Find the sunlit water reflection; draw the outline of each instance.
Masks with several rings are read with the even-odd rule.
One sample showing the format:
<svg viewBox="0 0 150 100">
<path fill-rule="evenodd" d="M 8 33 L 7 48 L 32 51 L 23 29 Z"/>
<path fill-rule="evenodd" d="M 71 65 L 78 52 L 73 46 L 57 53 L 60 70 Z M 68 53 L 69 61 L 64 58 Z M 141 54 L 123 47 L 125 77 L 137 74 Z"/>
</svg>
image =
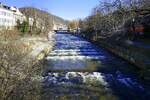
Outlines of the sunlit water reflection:
<svg viewBox="0 0 150 100">
<path fill-rule="evenodd" d="M 53 97 L 54 98 L 58 96 L 68 95 L 79 96 L 88 95 L 92 97 L 98 97 L 94 99 L 99 99 L 99 97 L 103 95 L 107 97 L 105 98 L 111 97 L 117 99 L 131 100 L 135 99 L 140 100 L 144 100 L 150 97 L 149 85 L 144 85 L 143 83 L 139 81 L 135 72 L 134 66 L 108 52 L 102 48 L 98 48 L 87 41 L 81 38 L 68 34 L 57 33 L 55 37 L 56 37 L 55 45 L 54 50 L 50 53 L 46 59 L 46 65 L 44 74 L 43 87 L 46 88 L 44 92 L 48 95 Z M 48 91 L 50 92 L 45 92 Z M 107 96 L 110 95 L 112 96 Z"/>
</svg>

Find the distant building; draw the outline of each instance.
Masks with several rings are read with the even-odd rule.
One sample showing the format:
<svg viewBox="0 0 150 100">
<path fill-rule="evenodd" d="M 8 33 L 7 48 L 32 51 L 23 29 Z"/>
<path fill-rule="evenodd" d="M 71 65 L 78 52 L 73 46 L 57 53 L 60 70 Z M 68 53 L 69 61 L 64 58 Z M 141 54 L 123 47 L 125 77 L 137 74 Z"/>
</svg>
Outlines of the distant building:
<svg viewBox="0 0 150 100">
<path fill-rule="evenodd" d="M 4 5 L 0 2 L 0 29 L 10 29 L 15 28 L 13 27 L 17 25 L 17 20 L 18 20 L 22 23 L 25 19 L 26 21 L 26 17 L 20 12 L 18 8 L 15 7 L 11 7 Z"/>
<path fill-rule="evenodd" d="M 68 29 L 67 25 L 59 23 L 54 23 L 53 21 L 53 30 L 67 30 Z"/>
</svg>

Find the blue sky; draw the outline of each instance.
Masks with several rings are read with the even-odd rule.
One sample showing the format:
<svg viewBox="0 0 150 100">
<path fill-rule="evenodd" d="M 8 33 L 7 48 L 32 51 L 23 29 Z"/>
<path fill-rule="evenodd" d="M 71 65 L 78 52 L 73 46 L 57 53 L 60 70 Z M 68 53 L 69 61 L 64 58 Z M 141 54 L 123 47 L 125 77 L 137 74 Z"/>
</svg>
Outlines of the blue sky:
<svg viewBox="0 0 150 100">
<path fill-rule="evenodd" d="M 92 9 L 93 8 L 97 5 L 98 5 L 100 0 L 0 0 L 2 3 L 12 6 L 22 7 L 27 6 L 33 6 L 47 11 L 53 14 L 61 17 L 65 19 L 70 20 L 74 19 L 83 18 L 87 16 L 91 13 Z"/>
</svg>

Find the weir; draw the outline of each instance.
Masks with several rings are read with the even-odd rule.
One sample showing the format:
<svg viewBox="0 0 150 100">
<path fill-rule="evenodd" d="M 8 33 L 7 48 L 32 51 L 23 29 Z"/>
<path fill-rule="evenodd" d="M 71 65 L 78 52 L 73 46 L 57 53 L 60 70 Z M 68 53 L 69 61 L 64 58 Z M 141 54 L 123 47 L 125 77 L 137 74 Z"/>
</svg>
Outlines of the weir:
<svg viewBox="0 0 150 100">
<path fill-rule="evenodd" d="M 44 80 L 43 84 L 49 88 L 51 90 L 57 89 L 57 87 L 62 87 L 68 85 L 67 89 L 65 93 L 70 94 L 70 89 L 72 89 L 74 85 L 78 85 L 83 87 L 87 87 L 86 86 L 85 84 L 89 84 L 89 80 L 88 82 L 87 79 L 94 80 L 96 81 L 95 85 L 99 83 L 102 84 L 96 88 L 101 89 L 107 93 L 112 94 L 123 100 L 131 99 L 129 98 L 132 97 L 136 99 L 143 100 L 148 97 L 150 96 L 149 92 L 149 87 L 139 80 L 136 70 L 133 65 L 116 56 L 102 48 L 96 46 L 91 43 L 80 37 L 77 37 L 67 33 L 63 32 L 59 33 L 59 32 L 55 34 L 55 44 L 54 48 L 50 54 L 45 58 L 45 62 Z M 79 95 L 82 89 L 78 89 L 74 88 L 75 89 L 71 92 L 76 91 Z M 59 90 L 59 93 L 63 94 L 64 96 L 64 92 Z M 57 95 L 58 90 L 57 92 L 52 95 Z M 91 87 L 94 87 L 94 85 L 91 85 Z M 91 91 L 87 90 L 91 93 L 92 95 Z"/>
</svg>

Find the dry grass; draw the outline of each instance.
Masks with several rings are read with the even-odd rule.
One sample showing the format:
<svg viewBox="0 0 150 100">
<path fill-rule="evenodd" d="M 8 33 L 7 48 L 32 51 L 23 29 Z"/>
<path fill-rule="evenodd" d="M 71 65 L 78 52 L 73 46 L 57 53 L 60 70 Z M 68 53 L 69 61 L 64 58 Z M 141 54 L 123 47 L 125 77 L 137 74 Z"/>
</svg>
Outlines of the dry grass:
<svg viewBox="0 0 150 100">
<path fill-rule="evenodd" d="M 39 92 L 40 94 L 40 82 L 37 81 L 39 80 L 34 80 L 35 77 L 41 74 L 41 67 L 39 63 L 36 65 L 35 66 L 34 60 L 30 59 L 30 60 L 25 58 L 28 53 L 28 47 L 24 44 L 18 41 L 19 37 L 20 37 L 18 32 L 17 34 L 17 31 L 7 31 L 0 32 L 0 85 L 0 100 L 38 100 L 40 97 Z"/>
<path fill-rule="evenodd" d="M 16 30 L 0 30 L 0 41 L 4 41 L 13 40 L 15 40 L 20 37 L 18 36 L 22 34 L 18 31 Z"/>
</svg>

